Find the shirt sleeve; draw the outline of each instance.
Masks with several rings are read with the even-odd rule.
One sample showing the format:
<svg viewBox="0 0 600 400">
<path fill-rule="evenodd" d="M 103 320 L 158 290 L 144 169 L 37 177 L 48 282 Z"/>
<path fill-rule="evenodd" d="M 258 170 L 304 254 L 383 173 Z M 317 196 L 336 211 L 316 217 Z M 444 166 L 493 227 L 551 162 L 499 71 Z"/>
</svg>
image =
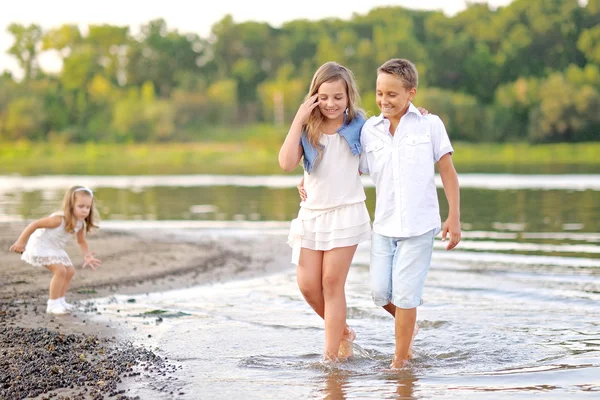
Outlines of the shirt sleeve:
<svg viewBox="0 0 600 400">
<path fill-rule="evenodd" d="M 361 147 L 361 152 L 359 162 L 359 171 L 364 174 L 369 174 L 368 162 L 367 159 L 366 145 L 367 141 L 366 138 L 366 134 L 365 124 L 361 129 L 360 141 Z"/>
<path fill-rule="evenodd" d="M 437 116 L 431 116 L 431 133 L 433 148 L 433 155 L 436 163 L 446 154 L 453 154 L 454 151 L 452 146 L 444 124 L 441 119 Z"/>
</svg>

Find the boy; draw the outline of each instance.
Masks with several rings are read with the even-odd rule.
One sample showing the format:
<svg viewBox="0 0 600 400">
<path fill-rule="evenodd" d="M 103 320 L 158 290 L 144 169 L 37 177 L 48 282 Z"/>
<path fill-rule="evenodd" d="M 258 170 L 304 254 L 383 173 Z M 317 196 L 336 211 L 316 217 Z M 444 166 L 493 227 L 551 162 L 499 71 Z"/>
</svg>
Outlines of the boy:
<svg viewBox="0 0 600 400">
<path fill-rule="evenodd" d="M 449 215 L 443 226 L 442 233 L 443 242 L 449 232 L 450 238 L 447 250 L 454 248 L 461 239 L 458 178 L 452 162 L 453 149 L 442 121 L 435 115 L 422 116 L 411 102 L 417 92 L 418 76 L 416 68 L 410 61 L 402 59 L 390 59 L 377 70 L 376 101 L 382 114 L 370 118 L 363 127 L 361 133 L 361 144 L 364 152 L 361 158 L 360 171 L 370 175 L 376 185 L 376 205 L 371 244 L 370 285 L 374 302 L 395 317 L 395 353 L 390 368 L 403 368 L 410 358 L 413 331 L 416 335 L 416 307 L 422 304 L 421 297 L 426 276 L 429 269 L 435 236 L 440 230 L 441 222 L 435 182 L 434 162 L 438 163 L 439 171 L 449 206 Z"/>
</svg>

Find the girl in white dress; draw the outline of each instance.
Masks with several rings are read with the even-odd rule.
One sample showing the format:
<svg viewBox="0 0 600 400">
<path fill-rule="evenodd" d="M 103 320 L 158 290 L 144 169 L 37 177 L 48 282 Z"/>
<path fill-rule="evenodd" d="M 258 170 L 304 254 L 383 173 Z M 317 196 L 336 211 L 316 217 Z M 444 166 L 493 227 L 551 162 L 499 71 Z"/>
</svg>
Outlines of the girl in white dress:
<svg viewBox="0 0 600 400">
<path fill-rule="evenodd" d="M 292 172 L 304 158 L 304 185 L 307 197 L 302 203 L 297 219 L 293 219 L 288 242 L 292 248 L 292 262 L 297 265 L 297 280 L 300 290 L 308 303 L 325 322 L 325 343 L 324 356 L 326 360 L 344 359 L 352 355 L 352 342 L 356 336 L 346 323 L 346 311 L 345 284 L 350 265 L 358 244 L 369 239 L 371 234 L 370 217 L 365 204 L 366 197 L 359 174 L 360 130 L 364 121 L 364 113 L 359 107 L 359 94 L 352 73 L 346 68 L 334 62 L 327 62 L 316 71 L 304 103 L 300 106 L 279 153 L 279 162 L 282 169 Z"/>
<path fill-rule="evenodd" d="M 75 272 L 74 266 L 64 248 L 68 239 L 76 235 L 78 244 L 84 256 L 83 267 L 90 266 L 93 270 L 102 262 L 94 257 L 95 252 L 90 252 L 86 239 L 86 234 L 93 228 L 98 228 L 95 224 L 94 198 L 92 190 L 81 186 L 74 186 L 67 191 L 63 200 L 63 210 L 59 213 L 54 213 L 47 217 L 34 221 L 27 226 L 14 244 L 10 247 L 10 251 L 22 253 L 21 259 L 32 265 L 46 268 L 54 274 L 50 283 L 49 296 L 47 304 L 47 314 L 65 314 L 73 310 L 73 305 L 66 302 L 65 296 Z"/>
</svg>

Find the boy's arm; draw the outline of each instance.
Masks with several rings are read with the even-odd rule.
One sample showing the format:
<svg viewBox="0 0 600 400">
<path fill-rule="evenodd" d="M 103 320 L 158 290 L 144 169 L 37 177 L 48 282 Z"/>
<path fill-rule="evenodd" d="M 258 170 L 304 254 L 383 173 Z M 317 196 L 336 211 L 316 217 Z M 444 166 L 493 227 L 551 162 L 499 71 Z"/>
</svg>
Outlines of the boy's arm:
<svg viewBox="0 0 600 400">
<path fill-rule="evenodd" d="M 461 238 L 460 213 L 460 197 L 458 177 L 452 161 L 452 155 L 449 153 L 441 157 L 438 163 L 438 167 L 440 175 L 449 207 L 448 219 L 443 223 L 442 237 L 442 241 L 445 241 L 447 234 L 450 233 L 450 240 L 446 248 L 449 250 L 453 249 L 460 242 Z"/>
<path fill-rule="evenodd" d="M 61 216 L 56 215 L 54 216 L 46 217 L 32 222 L 25 228 L 17 240 L 9 249 L 9 251 L 13 251 L 18 253 L 22 253 L 25 249 L 26 244 L 31 235 L 38 229 L 43 228 L 55 228 L 61 225 L 62 220 Z"/>
<path fill-rule="evenodd" d="M 366 139 L 366 134 L 365 123 L 361 129 L 360 142 L 362 151 L 361 152 L 359 160 L 359 172 L 361 175 L 364 174 L 369 174 L 368 161 L 367 162 L 366 144 L 367 140 Z"/>
</svg>

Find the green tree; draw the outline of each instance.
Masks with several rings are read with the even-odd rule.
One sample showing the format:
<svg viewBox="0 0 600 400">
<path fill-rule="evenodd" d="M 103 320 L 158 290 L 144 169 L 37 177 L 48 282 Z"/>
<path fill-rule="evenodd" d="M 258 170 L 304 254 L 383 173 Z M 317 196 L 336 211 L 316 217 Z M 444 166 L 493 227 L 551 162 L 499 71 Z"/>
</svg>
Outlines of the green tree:
<svg viewBox="0 0 600 400">
<path fill-rule="evenodd" d="M 7 31 L 13 35 L 14 42 L 12 46 L 8 49 L 7 53 L 13 55 L 17 60 L 24 72 L 24 78 L 26 81 L 34 77 L 38 70 L 38 62 L 37 58 L 39 53 L 39 49 L 43 32 L 40 26 L 36 24 L 31 24 L 27 26 L 15 23 L 11 23 L 8 28 Z"/>
</svg>

